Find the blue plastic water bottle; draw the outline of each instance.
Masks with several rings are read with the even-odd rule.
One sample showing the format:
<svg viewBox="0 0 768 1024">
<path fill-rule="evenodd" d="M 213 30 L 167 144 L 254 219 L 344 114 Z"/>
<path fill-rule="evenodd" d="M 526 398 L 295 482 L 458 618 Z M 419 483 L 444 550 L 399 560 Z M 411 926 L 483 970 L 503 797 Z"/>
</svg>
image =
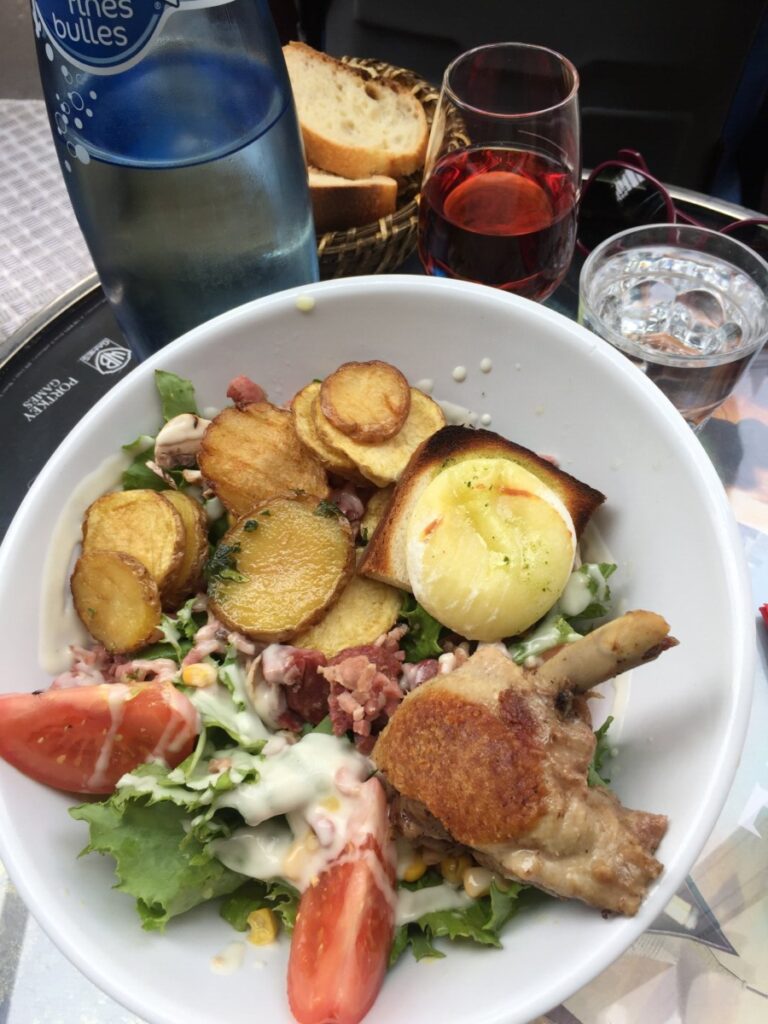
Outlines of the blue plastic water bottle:
<svg viewBox="0 0 768 1024">
<path fill-rule="evenodd" d="M 125 334 L 144 355 L 207 319 L 256 297 L 317 279 L 317 255 L 300 135 L 279 40 L 265 0 L 32 0 L 39 63 L 51 125 L 70 198 L 107 296 Z"/>
</svg>

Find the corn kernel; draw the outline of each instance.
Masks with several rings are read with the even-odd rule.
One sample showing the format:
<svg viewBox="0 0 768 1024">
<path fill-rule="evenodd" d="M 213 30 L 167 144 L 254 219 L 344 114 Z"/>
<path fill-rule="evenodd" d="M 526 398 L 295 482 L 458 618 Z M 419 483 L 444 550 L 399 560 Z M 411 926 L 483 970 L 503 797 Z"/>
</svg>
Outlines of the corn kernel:
<svg viewBox="0 0 768 1024">
<path fill-rule="evenodd" d="M 454 857 L 447 857 L 440 861 L 440 870 L 445 880 L 452 884 L 457 885 L 461 884 L 464 872 L 473 864 L 470 858 L 465 855 Z"/>
<path fill-rule="evenodd" d="M 341 809 L 341 803 L 337 796 L 332 795 L 320 801 L 320 806 L 333 813 Z"/>
<path fill-rule="evenodd" d="M 494 877 L 492 872 L 484 868 L 476 866 L 472 866 L 464 871 L 462 879 L 463 887 L 468 897 L 475 899 L 479 898 L 488 894 Z"/>
<path fill-rule="evenodd" d="M 414 882 L 421 878 L 425 873 L 427 869 L 427 865 L 422 858 L 417 858 L 410 862 L 402 873 L 403 880 L 409 882 Z"/>
<path fill-rule="evenodd" d="M 213 685 L 217 680 L 217 672 L 215 667 L 208 663 L 202 662 L 186 666 L 182 670 L 181 677 L 182 681 L 185 685 L 202 688 Z"/>
<path fill-rule="evenodd" d="M 251 912 L 246 919 L 250 930 L 248 941 L 255 945 L 267 945 L 273 943 L 276 939 L 278 931 L 278 924 L 276 916 L 270 909 L 262 908 Z"/>
</svg>

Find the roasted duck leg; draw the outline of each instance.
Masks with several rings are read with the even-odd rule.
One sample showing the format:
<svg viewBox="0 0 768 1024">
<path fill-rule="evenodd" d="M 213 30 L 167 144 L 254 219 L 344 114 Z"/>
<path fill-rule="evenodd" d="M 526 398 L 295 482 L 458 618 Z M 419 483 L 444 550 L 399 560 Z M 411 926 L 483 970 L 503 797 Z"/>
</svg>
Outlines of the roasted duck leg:
<svg viewBox="0 0 768 1024">
<path fill-rule="evenodd" d="M 393 805 L 395 822 L 411 840 L 422 838 L 428 845 L 467 846 L 479 862 L 503 875 L 565 898 L 576 898 L 606 911 L 635 915 L 650 884 L 663 869 L 653 855 L 668 826 L 665 816 L 626 809 L 607 788 L 587 786 L 587 770 L 596 746 L 587 704 L 588 688 L 652 659 L 677 643 L 661 616 L 638 610 L 625 615 L 564 648 L 535 669 L 519 667 L 499 647 L 482 647 L 456 671 L 430 680 L 408 695 L 377 741 L 372 756 L 382 778 L 397 795 Z"/>
</svg>

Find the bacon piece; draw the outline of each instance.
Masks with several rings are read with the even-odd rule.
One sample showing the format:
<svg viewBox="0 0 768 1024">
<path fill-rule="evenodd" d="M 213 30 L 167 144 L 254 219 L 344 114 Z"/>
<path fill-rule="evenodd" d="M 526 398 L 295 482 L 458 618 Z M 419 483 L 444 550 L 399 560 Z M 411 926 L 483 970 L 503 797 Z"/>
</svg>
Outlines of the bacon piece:
<svg viewBox="0 0 768 1024">
<path fill-rule="evenodd" d="M 403 672 L 400 681 L 401 690 L 405 693 L 410 692 L 423 683 L 439 674 L 440 666 L 437 659 L 432 658 L 413 663 L 407 663 L 403 665 Z"/>
<path fill-rule="evenodd" d="M 382 643 L 350 648 L 337 654 L 320 672 L 330 683 L 328 705 L 335 735 L 342 735 L 351 729 L 355 736 L 355 743 L 363 753 L 372 750 L 376 735 L 385 726 L 404 696 L 397 681 L 402 669 L 403 653 Z"/>
<path fill-rule="evenodd" d="M 239 409 L 249 404 L 265 402 L 267 399 L 267 395 L 263 388 L 245 375 L 241 375 L 234 378 L 230 383 L 226 393 L 227 397 L 231 399 Z"/>
<path fill-rule="evenodd" d="M 51 689 L 56 689 L 113 682 L 116 668 L 127 660 L 125 656 L 109 654 L 101 644 L 86 648 L 76 645 L 70 645 L 72 659 L 71 668 L 55 677 L 51 684 Z"/>
<path fill-rule="evenodd" d="M 270 685 L 282 685 L 285 689 L 286 704 L 291 714 L 281 716 L 280 724 L 285 728 L 298 729 L 305 721 L 316 726 L 328 713 L 329 684 L 319 673 L 319 669 L 326 664 L 325 656 L 319 651 L 272 643 L 262 651 L 261 670 L 266 683 Z"/>
</svg>

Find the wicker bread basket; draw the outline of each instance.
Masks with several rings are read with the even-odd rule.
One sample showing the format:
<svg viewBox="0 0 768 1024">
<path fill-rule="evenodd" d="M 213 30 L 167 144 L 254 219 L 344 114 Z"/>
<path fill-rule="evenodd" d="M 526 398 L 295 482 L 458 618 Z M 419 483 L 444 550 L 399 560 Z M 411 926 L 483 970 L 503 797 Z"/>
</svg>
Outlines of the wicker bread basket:
<svg viewBox="0 0 768 1024">
<path fill-rule="evenodd" d="M 371 224 L 345 230 L 325 233 L 318 237 L 318 253 L 321 279 L 381 273 L 393 270 L 403 263 L 414 250 L 417 242 L 418 198 L 422 175 L 420 169 L 399 183 L 396 212 Z M 373 79 L 390 79 L 405 85 L 423 105 L 430 128 L 440 92 L 433 86 L 410 71 L 371 59 L 341 57 L 342 62 L 364 71 Z"/>
</svg>

